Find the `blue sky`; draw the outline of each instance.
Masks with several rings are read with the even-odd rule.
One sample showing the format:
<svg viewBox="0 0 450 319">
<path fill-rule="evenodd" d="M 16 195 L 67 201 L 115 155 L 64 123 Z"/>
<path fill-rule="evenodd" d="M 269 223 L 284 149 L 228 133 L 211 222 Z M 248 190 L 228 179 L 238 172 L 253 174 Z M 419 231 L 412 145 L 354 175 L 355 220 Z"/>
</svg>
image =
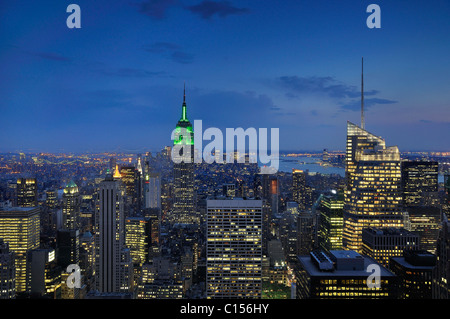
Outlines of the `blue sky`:
<svg viewBox="0 0 450 319">
<path fill-rule="evenodd" d="M 0 5 L 0 151 L 70 151 L 157 150 L 171 143 L 170 134 L 180 116 L 184 82 L 187 89 L 188 116 L 191 121 L 203 119 L 203 127 L 280 128 L 280 150 L 341 150 L 345 148 L 346 120 L 359 123 L 361 57 L 364 57 L 366 116 L 366 129 L 384 137 L 389 145 L 398 145 L 401 150 L 450 150 L 448 135 L 450 127 L 450 40 L 450 1 L 322 1 L 282 1 L 124 0 L 22 1 L 2 1 Z M 66 27 L 67 5 L 77 3 L 81 9 L 81 29 L 70 29 Z M 381 29 L 368 29 L 366 7 L 373 2 L 381 7 Z"/>
</svg>

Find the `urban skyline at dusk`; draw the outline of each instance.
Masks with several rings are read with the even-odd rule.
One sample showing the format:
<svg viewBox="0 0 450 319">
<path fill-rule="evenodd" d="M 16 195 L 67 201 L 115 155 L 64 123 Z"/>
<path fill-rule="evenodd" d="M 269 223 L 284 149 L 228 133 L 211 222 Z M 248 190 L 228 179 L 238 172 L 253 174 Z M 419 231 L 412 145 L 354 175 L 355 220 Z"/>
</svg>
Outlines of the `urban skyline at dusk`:
<svg viewBox="0 0 450 319">
<path fill-rule="evenodd" d="M 316 300 L 383 301 L 383 310 L 392 301 L 396 311 L 427 309 L 419 300 L 440 300 L 445 307 L 450 296 L 450 98 L 450 40 L 450 4 L 449 0 L 396 2 L 301 0 L 297 1 L 213 0 L 106 0 L 66 2 L 18 0 L 0 4 L 0 301 L 13 307 L 28 300 L 51 300 L 140 300 L 127 309 L 137 310 L 136 305 L 170 317 L 188 315 L 229 316 L 233 314 L 287 316 L 289 306 L 296 312 L 310 305 L 317 314 Z M 357 308 L 344 302 L 341 307 L 347 314 Z M 335 315 L 340 312 L 335 303 L 326 309 Z M 412 301 L 404 308 L 396 300 Z"/>
<path fill-rule="evenodd" d="M 382 29 L 368 29 L 366 23 L 368 2 L 345 1 L 337 3 L 322 1 L 309 2 L 201 1 L 153 0 L 136 2 L 77 1 L 81 11 L 81 29 L 67 29 L 66 2 L 56 5 L 47 0 L 34 3 L 24 1 L 4 4 L 1 11 L 0 64 L 3 79 L 0 124 L 5 133 L 0 136 L 1 151 L 60 152 L 82 152 L 159 150 L 171 144 L 170 135 L 182 102 L 182 87 L 186 83 L 188 114 L 191 121 L 202 120 L 204 127 L 280 128 L 280 150 L 345 150 L 345 121 L 359 123 L 361 57 L 364 56 L 366 126 L 368 130 L 389 138 L 390 145 L 398 145 L 401 151 L 448 151 L 450 146 L 444 137 L 450 126 L 447 56 L 450 52 L 449 42 L 445 41 L 450 27 L 448 20 L 450 5 L 444 1 L 433 2 L 415 1 L 404 4 L 379 1 L 382 12 Z"/>
</svg>

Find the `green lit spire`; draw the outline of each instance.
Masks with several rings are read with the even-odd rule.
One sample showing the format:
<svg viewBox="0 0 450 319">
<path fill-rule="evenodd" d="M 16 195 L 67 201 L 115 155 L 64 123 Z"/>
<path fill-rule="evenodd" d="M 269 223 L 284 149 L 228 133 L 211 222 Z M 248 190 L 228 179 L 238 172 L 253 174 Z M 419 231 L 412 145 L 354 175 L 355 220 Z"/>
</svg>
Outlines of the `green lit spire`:
<svg viewBox="0 0 450 319">
<path fill-rule="evenodd" d="M 181 143 L 193 145 L 194 140 L 193 139 L 193 130 L 192 125 L 188 119 L 187 117 L 187 113 L 186 96 L 185 83 L 184 85 L 183 99 L 182 110 L 182 114 L 180 119 L 177 124 L 176 128 L 176 132 L 178 133 L 177 137 L 174 142 L 174 144 L 181 144 Z M 183 138 L 182 134 L 180 134 L 182 128 L 187 130 L 187 132 L 189 132 L 191 137 L 190 141 L 184 141 Z"/>
</svg>

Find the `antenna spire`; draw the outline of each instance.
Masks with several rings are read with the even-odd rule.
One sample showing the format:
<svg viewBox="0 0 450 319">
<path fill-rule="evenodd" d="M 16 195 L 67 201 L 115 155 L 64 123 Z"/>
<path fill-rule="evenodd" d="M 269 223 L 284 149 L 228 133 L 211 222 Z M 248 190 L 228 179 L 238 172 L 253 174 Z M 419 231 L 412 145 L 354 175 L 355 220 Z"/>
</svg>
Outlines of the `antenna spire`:
<svg viewBox="0 0 450 319">
<path fill-rule="evenodd" d="M 365 129 L 364 112 L 364 85 L 363 68 L 363 56 L 362 58 L 362 65 L 361 82 L 361 128 L 364 129 Z"/>
<path fill-rule="evenodd" d="M 185 101 L 186 97 L 185 88 L 185 81 L 184 83 L 184 87 L 183 100 L 183 104 L 187 103 Z"/>
</svg>

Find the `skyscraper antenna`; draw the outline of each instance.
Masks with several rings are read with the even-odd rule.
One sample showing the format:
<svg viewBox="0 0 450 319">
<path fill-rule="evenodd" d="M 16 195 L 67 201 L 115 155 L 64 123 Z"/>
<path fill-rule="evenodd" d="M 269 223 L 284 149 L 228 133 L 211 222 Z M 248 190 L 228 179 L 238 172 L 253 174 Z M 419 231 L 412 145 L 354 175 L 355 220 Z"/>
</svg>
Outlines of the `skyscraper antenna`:
<svg viewBox="0 0 450 319">
<path fill-rule="evenodd" d="M 365 128 L 364 115 L 364 86 L 363 69 L 363 56 L 362 58 L 362 65 L 361 82 L 361 128 L 363 129 Z"/>
<path fill-rule="evenodd" d="M 185 100 L 186 96 L 185 91 L 185 81 L 184 84 L 184 89 L 183 100 L 183 104 L 185 104 Z"/>
</svg>

